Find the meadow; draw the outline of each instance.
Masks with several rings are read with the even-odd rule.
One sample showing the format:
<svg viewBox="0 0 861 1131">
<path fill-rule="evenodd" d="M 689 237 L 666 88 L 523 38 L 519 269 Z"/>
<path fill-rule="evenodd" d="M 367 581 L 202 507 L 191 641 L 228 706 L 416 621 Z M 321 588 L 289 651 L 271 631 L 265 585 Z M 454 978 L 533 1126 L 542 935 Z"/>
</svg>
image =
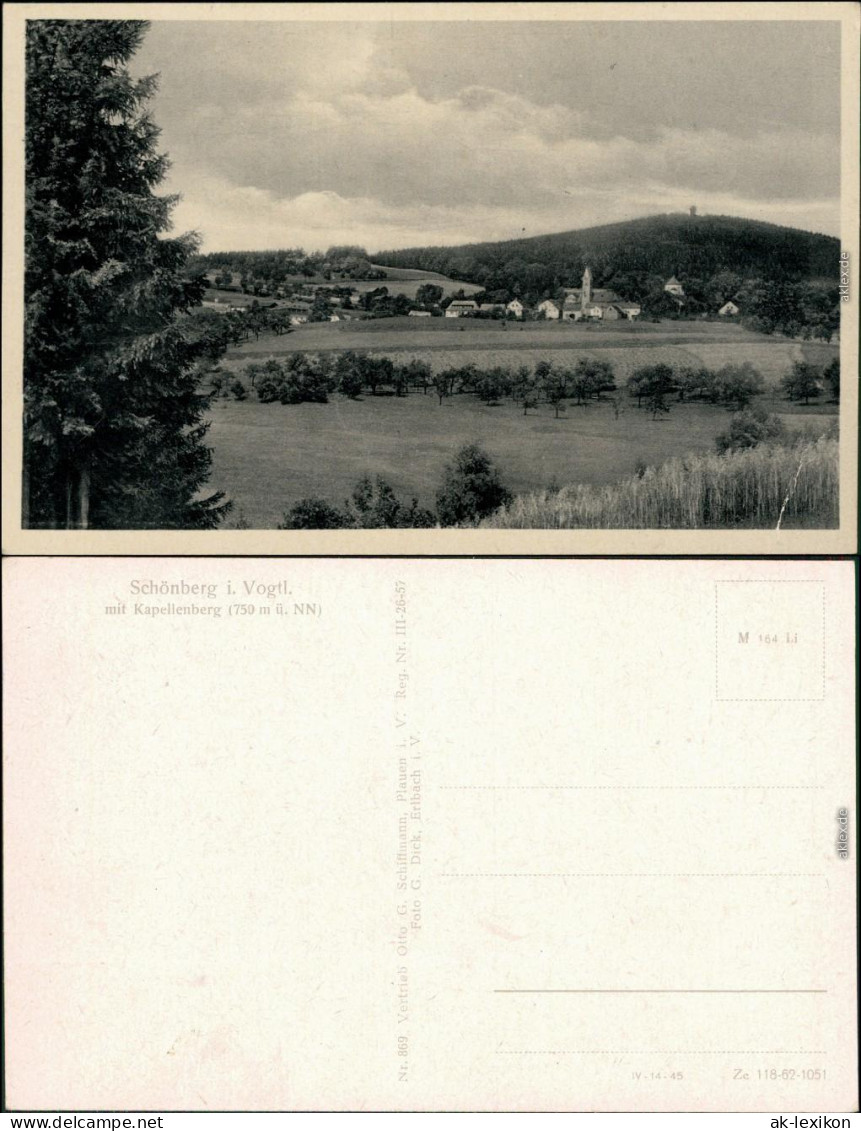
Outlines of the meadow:
<svg viewBox="0 0 861 1131">
<path fill-rule="evenodd" d="M 231 368 L 296 351 L 318 352 L 362 350 L 374 356 L 390 356 L 399 363 L 415 359 L 428 361 L 434 372 L 450 367 L 472 363 L 481 368 L 529 366 L 546 359 L 558 364 L 573 364 L 579 356 L 592 356 L 611 362 L 621 384 L 637 367 L 664 362 L 675 367 L 704 365 L 712 369 L 728 363 L 750 362 L 770 384 L 777 384 L 798 359 L 823 366 L 838 355 L 839 346 L 760 335 L 735 324 L 703 321 L 592 325 L 546 322 L 519 323 L 484 320 L 435 318 L 419 321 L 408 317 L 349 322 L 306 324 L 283 336 L 263 335 L 229 351 L 224 364 Z"/>
<path fill-rule="evenodd" d="M 213 403 L 208 441 L 215 454 L 209 487 L 226 491 L 236 504 L 228 526 L 241 519 L 256 529 L 273 528 L 299 499 L 313 495 L 341 504 L 362 474 L 382 475 L 406 501 L 413 497 L 431 508 L 445 466 L 464 443 L 479 442 L 498 465 L 508 488 L 518 495 L 579 482 L 604 487 L 632 474 L 644 465 L 657 466 L 672 457 L 714 451 L 715 437 L 728 427 L 729 414 L 720 407 L 697 404 L 674 404 L 669 415 L 654 420 L 633 401 L 624 403 L 618 419 L 609 401 L 594 401 L 586 407 L 569 407 L 558 420 L 546 403 L 526 414 L 512 402 L 490 407 L 468 394 L 457 395 L 440 404 L 432 392 L 405 397 L 381 396 L 351 400 L 335 393 L 328 404 L 285 405 L 218 400 Z M 812 406 L 786 414 L 787 426 L 824 431 L 834 419 L 834 406 Z M 765 407 L 794 410 L 799 407 L 778 401 Z"/>
<path fill-rule="evenodd" d="M 236 504 L 229 524 L 240 518 L 254 528 L 272 528 L 299 499 L 313 495 L 341 504 L 362 474 L 382 475 L 401 496 L 431 507 L 445 466 L 462 444 L 479 442 L 499 466 L 506 485 L 517 495 L 573 484 L 607 487 L 646 466 L 655 467 L 674 457 L 715 452 L 715 437 L 728 428 L 729 414 L 720 406 L 674 403 L 669 414 L 656 420 L 625 397 L 618 417 L 607 398 L 567 409 L 557 420 L 551 405 L 541 404 L 527 415 L 513 402 L 489 407 L 470 394 L 455 395 L 440 405 L 432 390 L 403 397 L 366 395 L 354 401 L 335 393 L 328 404 L 261 404 L 252 396 L 246 401 L 217 400 L 213 403 L 208 441 L 215 452 L 210 486 L 227 492 Z M 620 386 L 637 367 L 664 361 L 675 367 L 750 362 L 762 373 L 771 390 L 756 403 L 794 426 L 824 431 L 838 410 L 824 401 L 806 406 L 784 400 L 776 386 L 797 359 L 823 366 L 838 354 L 838 347 L 756 334 L 732 323 L 671 321 L 596 326 L 550 323 L 504 323 L 492 321 L 405 318 L 305 325 L 282 337 L 262 337 L 230 350 L 222 364 L 239 372 L 249 363 L 298 351 L 313 353 L 354 349 L 402 363 L 414 358 L 427 361 L 435 372 L 454 365 L 532 367 L 540 360 L 573 365 L 579 356 L 592 356 L 612 362 Z"/>
</svg>

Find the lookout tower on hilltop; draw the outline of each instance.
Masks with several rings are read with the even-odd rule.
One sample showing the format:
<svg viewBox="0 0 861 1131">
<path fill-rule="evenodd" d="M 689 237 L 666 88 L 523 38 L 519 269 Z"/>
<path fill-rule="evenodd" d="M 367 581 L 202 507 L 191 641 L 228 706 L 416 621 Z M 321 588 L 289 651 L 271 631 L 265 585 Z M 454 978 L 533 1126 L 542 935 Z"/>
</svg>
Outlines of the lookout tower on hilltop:
<svg viewBox="0 0 861 1131">
<path fill-rule="evenodd" d="M 696 205 L 692 205 L 689 210 L 690 212 L 690 216 L 692 217 L 696 217 L 697 213 L 697 207 Z"/>
</svg>

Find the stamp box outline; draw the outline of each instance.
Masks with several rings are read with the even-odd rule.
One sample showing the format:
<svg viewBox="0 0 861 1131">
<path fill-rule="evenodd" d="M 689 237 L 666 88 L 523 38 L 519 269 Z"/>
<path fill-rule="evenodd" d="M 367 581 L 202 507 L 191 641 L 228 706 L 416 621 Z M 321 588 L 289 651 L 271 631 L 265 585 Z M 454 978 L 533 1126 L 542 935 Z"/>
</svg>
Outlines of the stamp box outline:
<svg viewBox="0 0 861 1131">
<path fill-rule="evenodd" d="M 826 664 L 825 654 L 826 642 L 826 583 L 824 579 L 811 578 L 801 579 L 740 578 L 714 580 L 715 621 L 715 701 L 720 702 L 825 702 Z M 730 584 L 817 584 L 821 586 L 822 642 L 821 665 L 822 694 L 818 696 L 801 698 L 759 697 L 721 697 L 720 692 L 719 627 L 720 621 L 719 586 Z"/>
</svg>

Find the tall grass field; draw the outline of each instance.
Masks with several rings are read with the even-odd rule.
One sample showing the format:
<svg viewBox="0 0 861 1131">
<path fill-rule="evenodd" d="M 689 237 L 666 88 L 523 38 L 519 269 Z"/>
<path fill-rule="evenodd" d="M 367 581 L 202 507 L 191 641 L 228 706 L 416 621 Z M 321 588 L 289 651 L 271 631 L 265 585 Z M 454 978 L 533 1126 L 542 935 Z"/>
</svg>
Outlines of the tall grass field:
<svg viewBox="0 0 861 1131">
<path fill-rule="evenodd" d="M 575 484 L 553 492 L 546 490 L 523 495 L 483 523 L 486 527 L 514 529 L 682 529 L 743 527 L 760 529 L 777 528 L 777 524 L 831 529 L 839 525 L 838 500 L 839 471 L 837 439 L 825 438 L 785 447 L 763 447 L 721 455 L 705 453 L 676 458 L 609 486 Z"/>
</svg>

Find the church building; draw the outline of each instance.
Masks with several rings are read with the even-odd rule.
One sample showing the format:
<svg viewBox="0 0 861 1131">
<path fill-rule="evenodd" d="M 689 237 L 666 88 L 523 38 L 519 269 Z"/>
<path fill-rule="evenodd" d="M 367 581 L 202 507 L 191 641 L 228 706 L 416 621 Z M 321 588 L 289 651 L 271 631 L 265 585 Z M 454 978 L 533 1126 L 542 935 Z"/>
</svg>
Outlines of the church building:
<svg viewBox="0 0 861 1131">
<path fill-rule="evenodd" d="M 592 275 L 590 267 L 586 266 L 582 277 L 581 288 L 566 289 L 562 313 L 562 320 L 612 320 L 625 319 L 632 320 L 642 312 L 639 304 L 627 302 L 610 289 L 592 287 Z"/>
</svg>

